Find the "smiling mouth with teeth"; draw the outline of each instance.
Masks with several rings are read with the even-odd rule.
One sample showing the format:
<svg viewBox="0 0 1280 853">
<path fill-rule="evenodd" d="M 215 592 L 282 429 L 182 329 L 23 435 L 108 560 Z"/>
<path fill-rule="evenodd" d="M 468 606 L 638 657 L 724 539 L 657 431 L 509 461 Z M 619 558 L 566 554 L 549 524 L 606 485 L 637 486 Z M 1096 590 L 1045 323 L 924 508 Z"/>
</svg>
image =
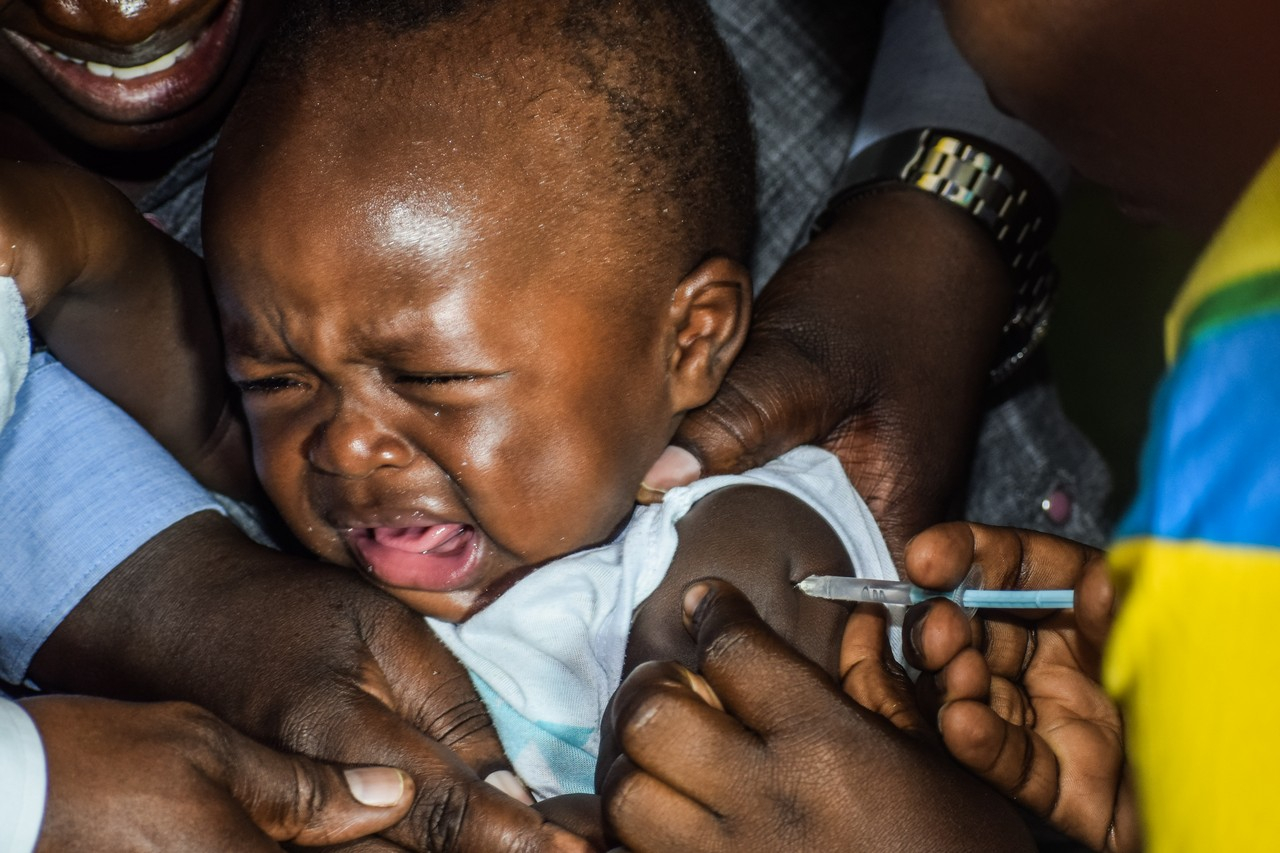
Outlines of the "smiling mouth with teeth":
<svg viewBox="0 0 1280 853">
<path fill-rule="evenodd" d="M 215 15 L 186 40 L 162 55 L 136 65 L 120 65 L 74 55 L 80 52 L 70 45 L 55 46 L 12 30 L 3 30 L 3 35 L 23 54 L 38 73 L 64 98 L 95 118 L 115 123 L 134 124 L 162 121 L 192 107 L 217 86 L 231 59 L 243 0 L 229 0 Z M 101 51 L 86 44 L 85 53 L 102 55 Z"/>
<path fill-rule="evenodd" d="M 83 66 L 92 74 L 98 77 L 110 77 L 120 80 L 131 80 L 164 71 L 172 67 L 178 62 L 192 55 L 195 51 L 195 40 L 191 39 L 160 57 L 144 64 L 130 67 L 120 67 L 87 60 L 67 55 L 41 42 L 33 42 L 41 49 L 61 60 Z"/>
</svg>

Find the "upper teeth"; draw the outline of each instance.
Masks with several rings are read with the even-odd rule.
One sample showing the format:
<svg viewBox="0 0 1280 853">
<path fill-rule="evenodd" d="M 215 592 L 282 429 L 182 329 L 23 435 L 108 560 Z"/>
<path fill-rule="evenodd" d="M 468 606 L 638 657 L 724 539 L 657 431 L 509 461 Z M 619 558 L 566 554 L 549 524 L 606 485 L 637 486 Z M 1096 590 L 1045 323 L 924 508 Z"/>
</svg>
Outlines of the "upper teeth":
<svg viewBox="0 0 1280 853">
<path fill-rule="evenodd" d="M 90 73 L 100 77 L 112 77 L 119 80 L 130 80 L 169 69 L 177 62 L 189 56 L 194 50 L 194 40 L 189 40 L 171 51 L 146 64 L 128 67 L 119 67 L 69 56 L 47 45 L 37 42 L 41 48 L 62 60 L 85 66 Z"/>
</svg>

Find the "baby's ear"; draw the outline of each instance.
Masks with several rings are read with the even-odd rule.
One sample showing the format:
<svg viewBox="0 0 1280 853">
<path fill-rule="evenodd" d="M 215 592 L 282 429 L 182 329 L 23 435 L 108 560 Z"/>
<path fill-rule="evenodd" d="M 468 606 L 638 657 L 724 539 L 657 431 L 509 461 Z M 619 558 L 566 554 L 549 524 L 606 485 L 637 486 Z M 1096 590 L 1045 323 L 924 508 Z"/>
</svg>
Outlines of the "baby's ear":
<svg viewBox="0 0 1280 853">
<path fill-rule="evenodd" d="M 702 262 L 680 282 L 673 295 L 670 310 L 671 327 L 675 336 L 675 345 L 670 355 L 669 369 L 675 411 L 685 411 L 703 405 L 713 397 L 745 339 L 749 322 L 752 297 L 750 275 L 742 264 L 723 256 L 713 256 Z"/>
</svg>

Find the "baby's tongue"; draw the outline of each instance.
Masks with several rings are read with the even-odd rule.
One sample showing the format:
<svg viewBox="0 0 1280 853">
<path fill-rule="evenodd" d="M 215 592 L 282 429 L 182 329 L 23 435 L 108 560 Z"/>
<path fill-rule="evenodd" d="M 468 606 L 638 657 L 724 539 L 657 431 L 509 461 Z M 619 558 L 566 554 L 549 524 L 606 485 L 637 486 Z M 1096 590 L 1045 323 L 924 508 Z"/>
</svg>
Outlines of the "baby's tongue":
<svg viewBox="0 0 1280 853">
<path fill-rule="evenodd" d="M 467 528 L 464 524 L 439 524 L 422 527 L 394 528 L 373 528 L 372 532 L 374 540 L 383 545 L 397 550 L 421 554 L 428 554 L 448 551 L 450 545 L 456 546 L 462 544 L 458 539 L 460 534 Z"/>
</svg>

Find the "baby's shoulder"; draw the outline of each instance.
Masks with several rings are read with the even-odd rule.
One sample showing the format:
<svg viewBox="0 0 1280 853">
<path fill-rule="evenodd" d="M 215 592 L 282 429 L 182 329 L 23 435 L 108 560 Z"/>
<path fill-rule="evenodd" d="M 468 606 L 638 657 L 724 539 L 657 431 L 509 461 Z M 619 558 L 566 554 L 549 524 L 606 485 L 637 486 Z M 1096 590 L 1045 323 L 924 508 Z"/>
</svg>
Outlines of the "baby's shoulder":
<svg viewBox="0 0 1280 853">
<path fill-rule="evenodd" d="M 686 587 L 699 578 L 718 577 L 727 580 L 744 592 L 767 622 L 791 641 L 812 605 L 820 611 L 815 627 L 827 642 L 828 628 L 843 620 L 843 608 L 808 598 L 797 592 L 794 584 L 812 574 L 852 574 L 852 561 L 840 538 L 818 511 L 787 491 L 760 485 L 738 485 L 713 492 L 696 503 L 678 524 L 679 542 L 676 555 L 660 585 L 635 611 L 628 648 L 627 669 L 648 659 L 673 659 L 691 667 L 693 646 L 680 623 L 680 602 Z"/>
</svg>

